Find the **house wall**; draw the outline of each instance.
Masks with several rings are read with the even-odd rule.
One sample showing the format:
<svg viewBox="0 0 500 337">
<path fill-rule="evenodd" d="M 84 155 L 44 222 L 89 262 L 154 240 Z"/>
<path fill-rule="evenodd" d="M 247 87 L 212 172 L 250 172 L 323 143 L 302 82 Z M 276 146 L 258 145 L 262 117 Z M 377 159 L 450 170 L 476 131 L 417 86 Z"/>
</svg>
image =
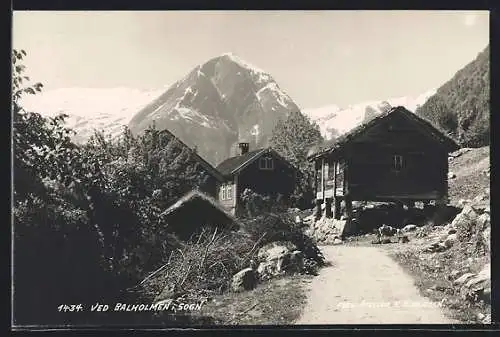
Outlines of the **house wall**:
<svg viewBox="0 0 500 337">
<path fill-rule="evenodd" d="M 217 186 L 217 198 L 222 206 L 226 209 L 232 214 L 234 215 L 236 211 L 237 190 L 235 180 L 237 179 L 232 179 L 234 180 L 227 180 L 227 181 L 223 183 L 219 183 Z M 222 190 L 223 192 L 222 186 L 228 187 L 226 186 L 231 186 L 232 188 L 231 199 L 224 199 Z"/>
<path fill-rule="evenodd" d="M 326 156 L 317 160 L 317 167 L 323 165 L 323 172 L 332 165 L 341 165 L 340 172 L 331 177 L 324 183 L 325 188 L 330 180 L 334 182 L 335 196 L 348 194 L 352 200 L 377 200 L 381 201 L 398 200 L 435 200 L 447 196 L 448 155 L 436 141 L 423 130 L 416 125 L 401 116 L 395 115 L 355 138 L 342 149 L 341 157 Z M 394 169 L 394 155 L 400 155 L 403 159 L 403 167 L 399 170 Z M 317 194 L 317 200 L 329 196 Z"/>
</svg>

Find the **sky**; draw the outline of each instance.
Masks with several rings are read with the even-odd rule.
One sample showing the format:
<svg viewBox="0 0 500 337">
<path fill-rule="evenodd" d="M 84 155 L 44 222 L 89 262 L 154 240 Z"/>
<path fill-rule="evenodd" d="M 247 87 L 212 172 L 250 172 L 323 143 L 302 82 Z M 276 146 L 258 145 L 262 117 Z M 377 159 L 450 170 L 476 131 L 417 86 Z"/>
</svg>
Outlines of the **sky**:
<svg viewBox="0 0 500 337">
<path fill-rule="evenodd" d="M 438 87 L 451 78 L 457 71 L 475 58 L 489 44 L 489 11 L 140 11 L 80 11 L 76 12 L 16 11 L 13 15 L 13 48 L 25 50 L 28 54 L 25 60 L 28 75 L 34 80 L 43 83 L 46 90 L 71 87 L 99 88 L 124 87 L 149 90 L 167 86 L 182 78 L 195 67 L 223 53 L 230 52 L 270 73 L 278 84 L 302 108 L 312 108 L 333 104 L 343 107 L 365 101 L 386 99 L 393 97 L 417 95 Z"/>
</svg>

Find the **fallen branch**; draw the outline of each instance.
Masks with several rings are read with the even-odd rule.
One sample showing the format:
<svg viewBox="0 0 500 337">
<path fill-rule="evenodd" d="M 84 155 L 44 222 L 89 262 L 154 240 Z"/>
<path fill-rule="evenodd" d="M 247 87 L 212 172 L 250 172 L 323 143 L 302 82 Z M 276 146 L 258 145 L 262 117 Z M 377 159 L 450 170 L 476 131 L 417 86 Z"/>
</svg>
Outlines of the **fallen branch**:
<svg viewBox="0 0 500 337">
<path fill-rule="evenodd" d="M 264 233 L 255 243 L 252 248 L 243 260 L 242 259 L 241 265 L 240 267 L 244 266 L 243 265 L 255 250 L 258 245 L 267 234 L 267 232 L 264 232 Z"/>
</svg>

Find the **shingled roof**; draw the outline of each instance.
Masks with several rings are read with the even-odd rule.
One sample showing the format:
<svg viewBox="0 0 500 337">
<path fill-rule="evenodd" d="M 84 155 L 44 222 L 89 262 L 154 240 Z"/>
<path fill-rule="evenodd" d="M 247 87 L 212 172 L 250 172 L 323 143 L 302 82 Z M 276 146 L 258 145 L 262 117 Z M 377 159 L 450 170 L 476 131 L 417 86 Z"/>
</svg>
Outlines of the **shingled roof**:
<svg viewBox="0 0 500 337">
<path fill-rule="evenodd" d="M 263 154 L 267 153 L 271 153 L 277 158 L 281 159 L 285 163 L 291 168 L 298 171 L 298 169 L 289 162 L 275 151 L 271 148 L 263 148 L 256 150 L 250 151 L 245 154 L 229 158 L 220 163 L 216 168 L 224 177 L 229 177 L 237 173 L 249 165 L 256 160 Z"/>
<path fill-rule="evenodd" d="M 335 139 L 327 141 L 321 144 L 311 147 L 308 153 L 308 159 L 312 160 L 326 153 L 332 153 L 338 150 L 369 128 L 379 123 L 386 118 L 396 112 L 401 113 L 425 129 L 450 152 L 456 151 L 460 147 L 454 140 L 437 129 L 429 122 L 419 117 L 402 106 L 397 106 L 374 116 L 356 127 L 347 133 Z"/>
<path fill-rule="evenodd" d="M 222 175 L 227 176 L 231 175 L 233 173 L 240 167 L 247 162 L 251 161 L 257 158 L 260 154 L 264 153 L 266 149 L 257 149 L 259 150 L 250 151 L 245 154 L 229 158 L 220 163 L 216 168 Z"/>
</svg>

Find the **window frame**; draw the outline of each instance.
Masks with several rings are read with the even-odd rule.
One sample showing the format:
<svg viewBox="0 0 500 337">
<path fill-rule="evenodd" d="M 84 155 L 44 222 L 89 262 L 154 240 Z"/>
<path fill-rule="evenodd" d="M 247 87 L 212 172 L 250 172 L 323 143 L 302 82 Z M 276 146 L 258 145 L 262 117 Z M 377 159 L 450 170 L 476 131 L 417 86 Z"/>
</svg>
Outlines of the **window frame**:
<svg viewBox="0 0 500 337">
<path fill-rule="evenodd" d="M 262 170 L 273 170 L 274 168 L 274 158 L 271 156 L 267 156 L 265 157 L 260 157 L 259 160 L 259 169 Z"/>
<path fill-rule="evenodd" d="M 392 165 L 392 169 L 398 172 L 402 170 L 404 167 L 404 159 L 403 155 L 398 154 L 394 154 L 392 158 L 393 160 Z"/>
</svg>

